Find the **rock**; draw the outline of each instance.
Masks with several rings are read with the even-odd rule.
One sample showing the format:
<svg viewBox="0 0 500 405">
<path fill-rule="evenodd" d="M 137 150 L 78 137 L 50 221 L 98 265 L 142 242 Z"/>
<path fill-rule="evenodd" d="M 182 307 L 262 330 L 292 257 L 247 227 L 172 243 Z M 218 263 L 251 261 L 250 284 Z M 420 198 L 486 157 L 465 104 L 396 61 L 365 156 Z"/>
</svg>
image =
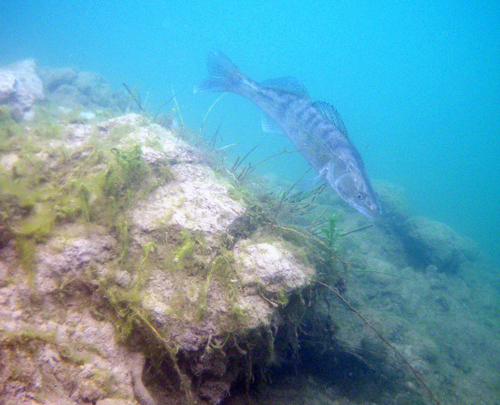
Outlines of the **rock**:
<svg viewBox="0 0 500 405">
<path fill-rule="evenodd" d="M 82 277 L 82 273 L 86 267 L 91 264 L 95 265 L 108 262 L 115 256 L 116 242 L 114 238 L 105 234 L 103 229 L 98 227 L 94 228 L 95 232 L 88 233 L 83 227 L 74 226 L 66 231 L 75 234 L 87 234 L 87 237 L 67 237 L 66 235 L 59 237 L 54 237 L 38 247 L 36 255 L 36 280 L 39 292 L 44 293 L 49 293 L 54 291 L 58 288 L 58 284 L 65 280 Z"/>
<path fill-rule="evenodd" d="M 245 212 L 245 207 L 231 198 L 228 194 L 228 187 L 216 181 L 214 171 L 207 165 L 200 161 L 200 154 L 187 144 L 181 140 L 176 139 L 171 133 L 154 124 L 147 127 L 143 127 L 134 132 L 134 138 L 145 144 L 152 134 L 162 138 L 164 152 L 162 153 L 143 146 L 143 158 L 151 164 L 163 159 L 167 159 L 173 163 L 170 168 L 172 172 L 172 180 L 154 190 L 144 201 L 140 201 L 131 212 L 132 223 L 136 226 L 131 230 L 139 243 L 146 243 L 146 239 L 142 235 L 148 235 L 155 231 L 174 229 L 184 229 L 195 233 L 199 231 L 207 243 L 213 245 L 220 234 L 227 231 L 232 223 Z M 133 118 L 138 115 L 131 114 L 126 116 Z"/>
<path fill-rule="evenodd" d="M 10 108 L 13 115 L 17 120 L 29 118 L 31 107 L 39 100 L 44 100 L 43 84 L 41 80 L 38 76 L 36 70 L 36 64 L 34 60 L 26 60 L 24 61 L 0 70 L 0 104 L 7 104 Z"/>
<path fill-rule="evenodd" d="M 237 243 L 234 248 L 237 272 L 244 286 L 256 293 L 259 291 L 264 292 L 288 294 L 295 289 L 302 288 L 309 283 L 315 272 L 313 268 L 306 266 L 302 263 L 292 254 L 291 250 L 286 248 L 281 244 L 259 243 L 249 240 L 244 240 Z M 265 319 L 263 316 L 258 318 Z"/>
<path fill-rule="evenodd" d="M 2 328 L 0 335 L 0 355 L 2 359 L 2 390 L 3 400 L 18 404 L 27 404 L 23 398 L 29 397 L 46 398 L 48 404 L 70 404 L 94 402 L 113 393 L 132 404 L 133 394 L 130 375 L 131 354 L 126 347 L 117 343 L 116 339 L 115 328 L 110 322 L 95 319 L 89 311 L 88 295 L 83 291 L 78 289 L 78 283 L 73 291 L 80 291 L 78 295 L 65 295 L 64 305 L 56 295 L 33 294 L 33 287 L 27 282 L 18 277 L 18 281 L 12 281 L 8 286 L 0 286 L 0 321 Z M 5 247 L 0 252 L 0 261 L 8 266 L 8 274 L 22 275 L 24 271 L 10 253 L 13 247 Z M 18 384 L 21 380 L 9 377 L 19 372 L 15 370 L 22 370 L 23 385 Z M 36 302 L 27 310 L 30 295 Z M 69 283 L 76 283 L 69 278 Z"/>
<path fill-rule="evenodd" d="M 446 224 L 430 220 L 423 217 L 412 217 L 406 223 L 406 244 L 410 255 L 425 268 L 432 265 L 437 267 L 438 271 L 454 273 L 466 262 L 475 260 L 479 254 L 477 246 L 471 241 L 461 236 Z"/>
<path fill-rule="evenodd" d="M 67 68 L 43 68 L 39 69 L 39 75 L 43 82 L 45 88 L 48 92 L 52 92 L 56 90 L 59 86 L 64 85 L 71 85 L 76 78 L 78 74 L 77 70 L 74 68 L 65 67 Z"/>
<path fill-rule="evenodd" d="M 92 72 L 79 72 L 74 83 L 75 86 L 79 91 L 81 93 L 89 98 L 89 101 L 96 102 L 97 104 L 101 104 L 104 97 L 109 96 L 108 92 L 110 91 L 109 87 L 102 76 L 96 73 Z"/>
<path fill-rule="evenodd" d="M 235 272 L 243 287 L 243 291 L 238 300 L 238 305 L 247 315 L 247 325 L 254 327 L 264 326 L 272 327 L 276 316 L 276 310 L 287 303 L 289 295 L 295 291 L 300 291 L 310 284 L 315 274 L 314 268 L 306 265 L 293 254 L 291 249 L 280 243 L 261 243 L 251 240 L 241 240 L 234 246 L 235 266 Z"/>
<path fill-rule="evenodd" d="M 131 113 L 107 120 L 99 124 L 99 129 L 106 131 L 110 130 L 117 127 L 124 126 L 139 127 L 139 126 L 147 124 L 147 120 L 142 116 L 138 114 Z"/>
<path fill-rule="evenodd" d="M 375 182 L 375 188 L 379 194 L 379 198 L 382 206 L 382 220 L 378 221 L 378 226 L 384 227 L 387 230 L 399 232 L 401 228 L 409 217 L 409 209 L 407 200 L 403 188 L 387 182 L 379 180 Z"/>
<path fill-rule="evenodd" d="M 96 405 L 135 405 L 135 402 L 125 400 L 121 399 L 101 399 L 96 402 Z"/>
<path fill-rule="evenodd" d="M 64 141 L 44 141 L 44 154 L 35 155 L 52 174 L 61 173 L 72 181 L 68 188 L 58 183 L 56 189 L 68 193 L 58 209 L 69 201 L 75 206 L 82 198 L 80 193 L 72 194 L 71 189 L 82 190 L 82 184 L 87 184 L 87 217 L 76 213 L 24 228 L 19 225 L 19 215 L 27 224 L 40 206 L 32 202 L 32 211 L 20 211 L 20 196 L 7 194 L 1 201 L 7 220 L 1 229 L 1 252 L 13 251 L 19 242 L 21 260 L 14 256 L 0 266 L 0 274 L 17 276 L 0 287 L 0 320 L 9 340 L 25 342 L 32 334 L 42 350 L 19 361 L 28 372 L 25 378 L 30 381 L 41 379 L 40 387 L 32 391 L 38 395 L 45 395 L 44 384 L 53 388 L 52 403 L 111 402 L 118 391 L 126 401 L 135 393 L 136 399 L 145 404 L 155 403 L 147 391 L 148 369 L 144 370 L 146 387 L 141 378 L 147 355 L 161 356 L 182 383 L 178 389 L 184 396 L 217 404 L 225 399 L 236 381 L 250 377 L 251 368 L 267 368 L 274 357 L 267 355 L 279 328 L 285 325 L 283 312 L 289 302 L 310 284 L 315 271 L 293 252 L 294 248 L 285 242 L 269 240 L 262 232 L 238 237 L 231 234 L 232 225 L 248 214 L 246 204 L 231 197 L 231 185 L 217 175 L 203 154 L 170 132 L 137 114 L 129 114 L 93 125 L 74 123 L 65 125 Z M 103 194 L 102 185 L 113 170 L 118 182 L 126 175 L 127 163 L 143 167 L 142 184 L 119 183 L 113 193 Z M 24 157 L 12 153 L 0 154 L 0 170 L 7 171 L 24 164 Z M 62 144 L 69 151 L 64 160 L 51 151 Z M 127 348 L 116 343 L 117 339 L 127 340 L 137 353 L 131 355 Z M 107 203 L 118 203 L 119 210 L 106 213 Z M 60 194 L 45 195 L 48 207 Z M 57 90 L 70 85 L 61 80 Z M 4 356 L 15 356 L 10 350 L 5 349 Z M 79 90 L 92 93 L 92 86 Z M 18 177 L 28 177 L 27 173 L 19 172 Z M 126 195 L 125 185 L 133 192 Z"/>
<path fill-rule="evenodd" d="M 88 109 L 101 108 L 110 108 L 117 107 L 120 109 L 126 109 L 129 100 L 123 91 L 114 92 L 104 78 L 99 74 L 92 72 L 83 72 L 73 67 L 53 68 L 43 67 L 38 69 L 38 73 L 44 85 L 46 100 L 52 104 L 78 110 L 84 107 Z M 84 117 L 75 117 L 75 119 L 84 119 Z"/>
<path fill-rule="evenodd" d="M 61 84 L 52 92 L 47 94 L 47 99 L 60 105 L 66 106 L 72 108 L 82 105 L 88 106 L 89 104 L 86 100 L 85 96 L 83 96 L 75 86 L 70 84 Z"/>
<path fill-rule="evenodd" d="M 17 90 L 17 81 L 15 75 L 10 71 L 3 69 L 0 72 L 0 103 L 6 103 L 12 98 L 13 98 Z"/>
<path fill-rule="evenodd" d="M 134 222 L 140 227 L 143 232 L 149 232 L 162 226 L 174 226 L 194 232 L 202 232 L 207 240 L 211 240 L 219 233 L 227 229 L 238 216 L 244 214 L 245 208 L 230 198 L 227 193 L 227 189 L 212 180 L 213 172 L 207 167 L 190 164 L 177 164 L 172 169 L 176 181 L 170 182 L 154 191 L 148 199 L 138 204 L 133 213 Z"/>
</svg>

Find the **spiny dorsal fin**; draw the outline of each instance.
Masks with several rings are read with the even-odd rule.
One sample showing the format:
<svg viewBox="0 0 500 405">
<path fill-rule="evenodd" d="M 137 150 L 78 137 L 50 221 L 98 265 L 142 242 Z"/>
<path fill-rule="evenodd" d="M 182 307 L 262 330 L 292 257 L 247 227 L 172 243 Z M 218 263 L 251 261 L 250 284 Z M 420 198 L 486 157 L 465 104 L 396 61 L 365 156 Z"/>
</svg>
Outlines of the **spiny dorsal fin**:
<svg viewBox="0 0 500 405">
<path fill-rule="evenodd" d="M 325 102 L 317 101 L 312 104 L 319 111 L 344 135 L 348 137 L 347 130 L 337 110 L 331 105 Z"/>
<path fill-rule="evenodd" d="M 282 90 L 287 92 L 295 94 L 304 98 L 310 98 L 305 87 L 297 78 L 293 77 L 284 77 L 282 78 L 270 79 L 263 82 L 261 84 L 266 87 L 270 87 L 278 90 Z"/>
</svg>

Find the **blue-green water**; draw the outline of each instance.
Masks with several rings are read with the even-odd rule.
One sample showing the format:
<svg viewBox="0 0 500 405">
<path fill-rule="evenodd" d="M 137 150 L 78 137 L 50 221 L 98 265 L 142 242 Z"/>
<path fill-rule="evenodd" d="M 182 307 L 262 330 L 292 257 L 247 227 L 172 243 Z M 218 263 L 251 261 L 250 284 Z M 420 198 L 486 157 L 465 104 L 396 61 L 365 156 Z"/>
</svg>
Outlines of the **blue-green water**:
<svg viewBox="0 0 500 405">
<path fill-rule="evenodd" d="M 317 1 L 308 3 L 295 1 L 271 1 L 264 4 L 248 1 L 150 1 L 142 3 L 135 1 L 0 1 L 0 66 L 30 57 L 47 66 L 72 66 L 101 73 L 118 89 L 122 82 L 138 86 L 154 109 L 168 99 L 174 89 L 185 123 L 198 129 L 206 112 L 217 96 L 213 94 L 193 95 L 193 86 L 206 76 L 205 56 L 209 49 L 222 49 L 247 74 L 256 80 L 292 75 L 302 79 L 312 98 L 332 102 L 340 112 L 372 178 L 386 180 L 405 187 L 413 212 L 446 223 L 480 243 L 486 252 L 500 260 L 500 21 L 500 3 L 496 1 L 459 2 L 455 1 Z M 228 94 L 212 111 L 206 122 L 206 133 L 210 134 L 222 122 L 220 146 L 237 143 L 232 152 L 234 156 L 243 154 L 259 143 L 254 162 L 290 146 L 286 138 L 261 132 L 259 112 L 247 101 Z M 295 180 L 308 168 L 297 153 L 269 163 L 266 169 L 285 179 Z"/>
</svg>

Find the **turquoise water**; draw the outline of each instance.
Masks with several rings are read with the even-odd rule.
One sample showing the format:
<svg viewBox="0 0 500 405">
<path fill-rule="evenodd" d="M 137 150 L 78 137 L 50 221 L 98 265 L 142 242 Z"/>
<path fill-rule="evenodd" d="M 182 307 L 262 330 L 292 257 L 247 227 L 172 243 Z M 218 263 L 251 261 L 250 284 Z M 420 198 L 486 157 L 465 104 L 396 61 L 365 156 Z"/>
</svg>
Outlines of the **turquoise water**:
<svg viewBox="0 0 500 405">
<path fill-rule="evenodd" d="M 353 141 L 361 153 L 371 178 L 385 180 L 404 187 L 414 213 L 444 222 L 480 243 L 486 252 L 500 259 L 500 10 L 500 3 L 495 1 L 458 2 L 394 1 L 318 1 L 308 4 L 296 1 L 273 1 L 263 4 L 248 1 L 226 2 L 150 1 L 144 4 L 134 1 L 39 2 L 3 0 L 0 4 L 0 64 L 4 65 L 26 58 L 35 58 L 41 66 L 75 66 L 80 69 L 99 72 L 118 89 L 123 81 L 131 86 L 137 85 L 154 110 L 175 92 L 186 124 L 195 129 L 199 128 L 208 109 L 217 96 L 213 94 L 193 95 L 193 86 L 206 76 L 205 55 L 211 48 L 221 49 L 247 74 L 256 80 L 292 75 L 302 79 L 312 98 L 332 102 L 342 115 Z M 228 94 L 214 107 L 205 124 L 206 135 L 210 135 L 222 122 L 220 146 L 239 143 L 232 148 L 232 156 L 243 155 L 254 146 L 259 145 L 252 159 L 256 161 L 287 148 L 292 149 L 286 138 L 263 133 L 260 128 L 260 113 L 249 102 Z M 295 180 L 307 169 L 306 163 L 296 154 L 272 161 L 265 169 L 284 179 Z"/>
</svg>

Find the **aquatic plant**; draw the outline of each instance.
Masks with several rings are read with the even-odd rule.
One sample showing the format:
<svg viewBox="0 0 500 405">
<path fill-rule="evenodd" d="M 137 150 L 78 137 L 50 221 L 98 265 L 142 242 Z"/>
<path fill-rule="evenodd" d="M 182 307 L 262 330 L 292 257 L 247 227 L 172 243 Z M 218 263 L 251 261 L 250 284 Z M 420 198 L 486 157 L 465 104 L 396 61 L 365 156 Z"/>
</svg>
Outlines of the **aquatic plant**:
<svg viewBox="0 0 500 405">
<path fill-rule="evenodd" d="M 427 384 L 423 379 L 417 372 L 406 357 L 393 344 L 389 342 L 379 330 L 379 329 L 373 326 L 371 322 L 358 311 L 334 288 L 320 281 L 316 282 L 326 288 L 332 292 L 353 312 L 373 331 L 377 334 L 380 339 L 402 360 L 413 374 L 417 380 L 421 383 L 431 398 L 439 405 L 441 404 Z"/>
<path fill-rule="evenodd" d="M 337 218 L 336 214 L 331 216 L 326 218 L 328 222 L 327 223 L 327 227 L 321 229 L 321 232 L 325 238 L 325 242 L 326 246 L 330 248 L 332 250 L 340 234 L 337 228 Z"/>
<path fill-rule="evenodd" d="M 141 183 L 141 182 L 149 171 L 147 164 L 142 159 L 142 148 L 140 144 L 137 143 L 128 148 L 112 148 L 111 151 L 115 157 L 118 167 L 122 170 L 117 170 L 116 166 L 110 168 L 106 177 L 105 192 L 110 195 L 115 195 L 122 192 L 127 192 L 131 189 L 137 188 Z"/>
<path fill-rule="evenodd" d="M 16 143 L 16 140 L 23 135 L 24 131 L 22 127 L 15 121 L 10 108 L 6 105 L 0 105 L 0 150 L 11 150 L 13 144 Z"/>
<path fill-rule="evenodd" d="M 191 258 L 195 248 L 196 244 L 192 237 L 190 232 L 186 229 L 181 231 L 181 244 L 174 253 L 174 260 L 180 267 L 184 267 L 183 263 Z"/>
</svg>

